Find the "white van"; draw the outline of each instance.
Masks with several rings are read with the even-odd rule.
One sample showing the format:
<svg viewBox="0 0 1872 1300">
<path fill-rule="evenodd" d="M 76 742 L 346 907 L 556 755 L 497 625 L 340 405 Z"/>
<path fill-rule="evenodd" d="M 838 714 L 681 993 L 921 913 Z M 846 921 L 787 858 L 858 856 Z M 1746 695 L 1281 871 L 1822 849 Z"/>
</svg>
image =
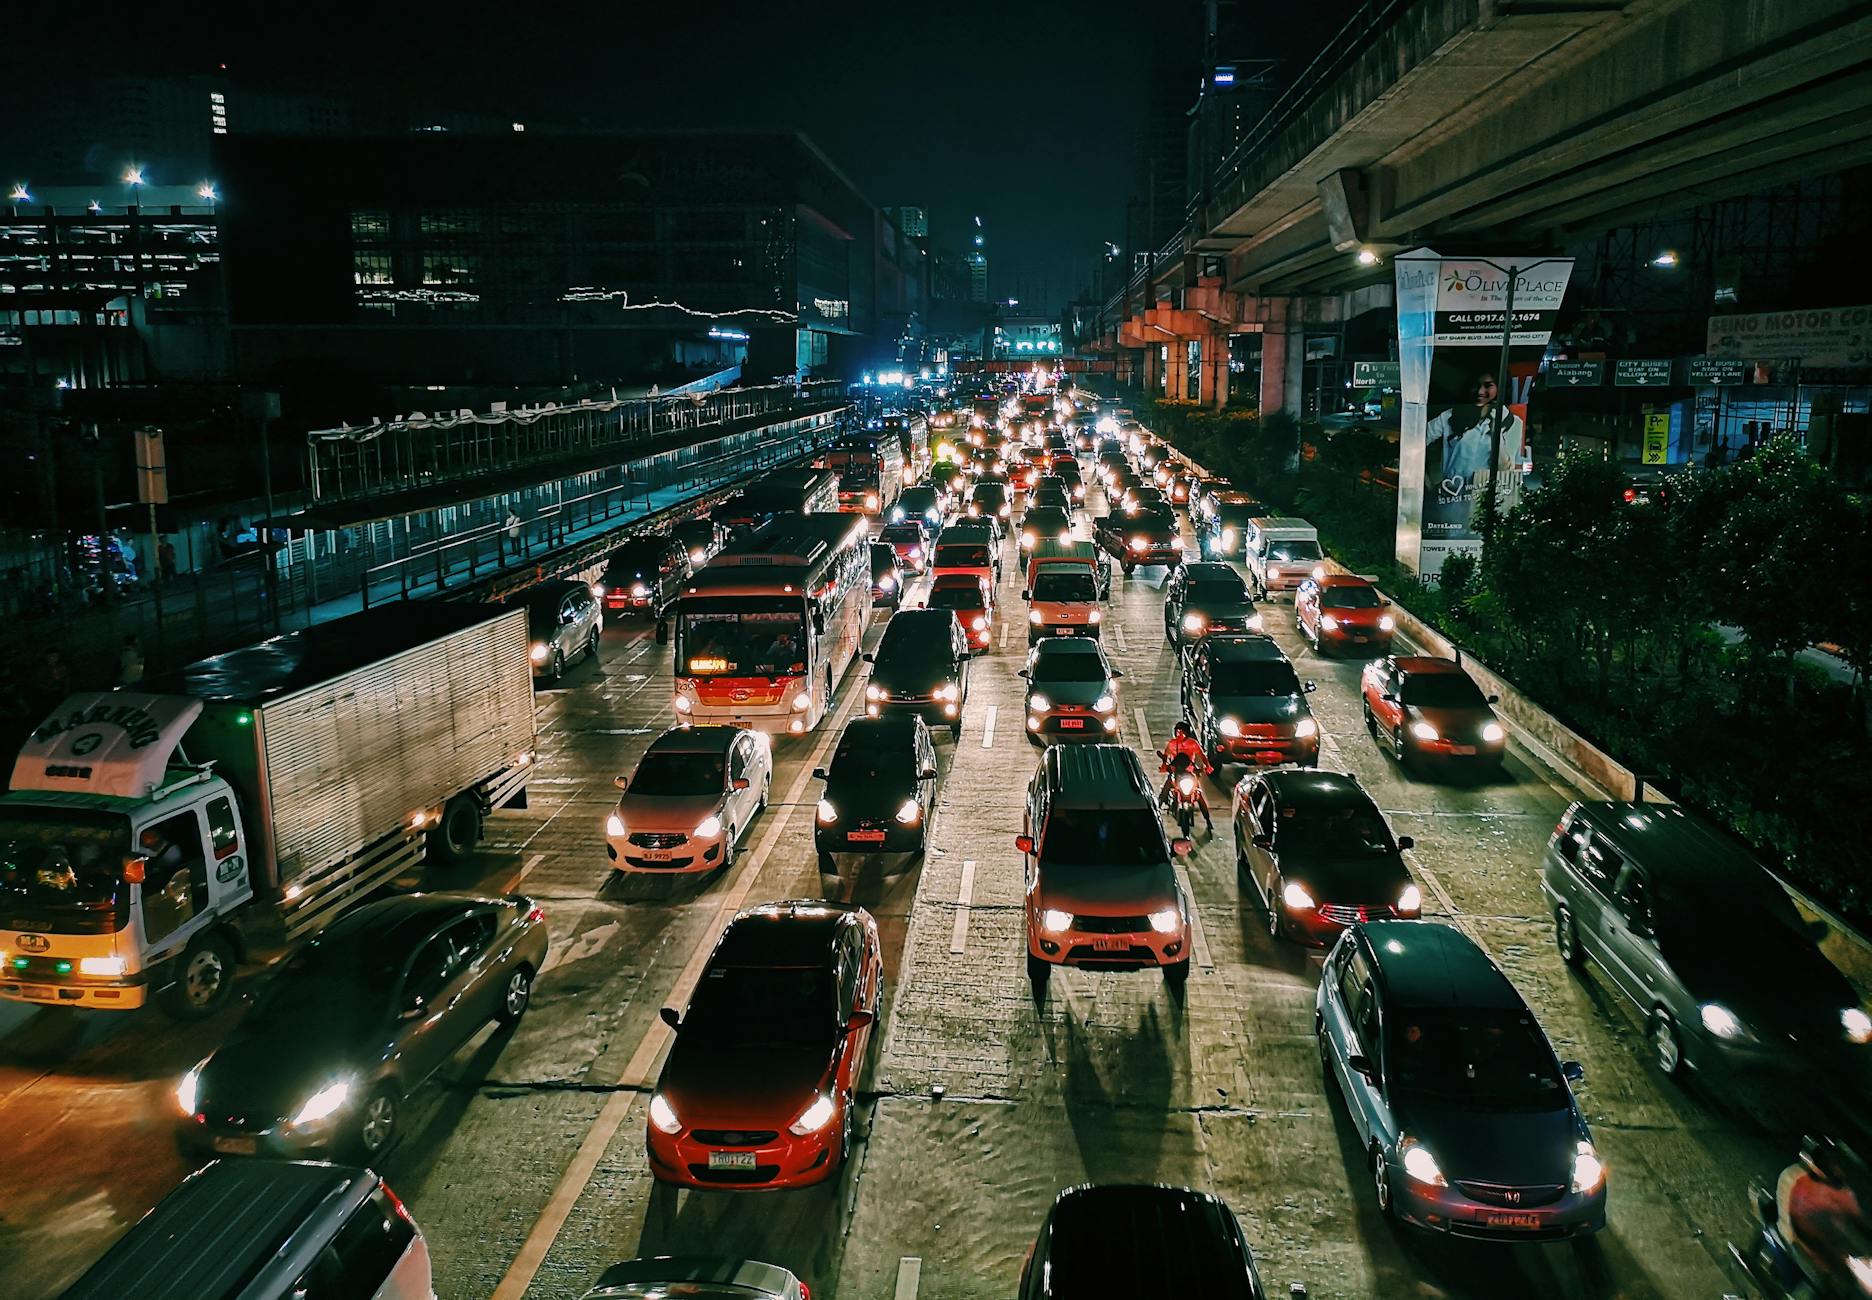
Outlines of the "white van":
<svg viewBox="0 0 1872 1300">
<path fill-rule="evenodd" d="M 64 1300 L 202 1300 L 285 1300 L 289 1297 L 340 1296 L 369 1300 L 434 1300 L 431 1264 L 425 1238 L 404 1207 L 378 1175 L 367 1169 L 314 1162 L 243 1159 L 213 1161 L 184 1180 L 123 1236 L 64 1295 Z"/>
<path fill-rule="evenodd" d="M 1303 519 L 1277 516 L 1251 519 L 1246 525 L 1245 560 L 1257 599 L 1264 599 L 1273 592 L 1290 591 L 1309 579 L 1324 576 L 1324 559 L 1315 528 Z"/>
</svg>

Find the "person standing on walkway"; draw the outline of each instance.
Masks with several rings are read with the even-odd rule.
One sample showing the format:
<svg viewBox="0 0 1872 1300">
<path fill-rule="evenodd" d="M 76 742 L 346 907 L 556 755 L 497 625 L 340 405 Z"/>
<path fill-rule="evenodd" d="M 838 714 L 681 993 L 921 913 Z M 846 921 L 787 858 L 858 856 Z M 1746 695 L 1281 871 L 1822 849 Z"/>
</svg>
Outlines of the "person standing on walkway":
<svg viewBox="0 0 1872 1300">
<path fill-rule="evenodd" d="M 172 539 L 163 537 L 158 548 L 158 561 L 160 582 L 166 585 L 171 583 L 177 578 L 177 552 Z"/>
<path fill-rule="evenodd" d="M 520 518 L 510 505 L 503 527 L 512 555 L 519 556 L 522 552 L 521 538 L 522 526 Z"/>
<path fill-rule="evenodd" d="M 142 681 L 145 669 L 144 657 L 137 634 L 131 633 L 125 636 L 120 656 L 120 671 L 118 684 L 123 687 L 134 687 Z"/>
</svg>

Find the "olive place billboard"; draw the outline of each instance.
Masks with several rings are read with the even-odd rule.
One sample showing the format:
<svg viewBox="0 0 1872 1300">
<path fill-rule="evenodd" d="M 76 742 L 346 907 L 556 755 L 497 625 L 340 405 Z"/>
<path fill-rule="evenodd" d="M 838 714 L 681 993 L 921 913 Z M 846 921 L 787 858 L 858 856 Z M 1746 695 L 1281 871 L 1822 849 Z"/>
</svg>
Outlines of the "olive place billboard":
<svg viewBox="0 0 1872 1300">
<path fill-rule="evenodd" d="M 1496 449 L 1498 510 L 1506 510 L 1517 499 L 1525 453 L 1526 404 L 1536 366 L 1547 344 L 1570 277 L 1573 259 L 1536 256 L 1446 257 L 1423 248 L 1394 258 L 1402 403 L 1396 557 L 1424 581 L 1434 581 L 1447 554 L 1480 549 L 1480 506 L 1486 495 L 1492 446 Z M 1508 300 L 1508 268 L 1515 269 L 1508 375 L 1499 372 Z"/>
</svg>

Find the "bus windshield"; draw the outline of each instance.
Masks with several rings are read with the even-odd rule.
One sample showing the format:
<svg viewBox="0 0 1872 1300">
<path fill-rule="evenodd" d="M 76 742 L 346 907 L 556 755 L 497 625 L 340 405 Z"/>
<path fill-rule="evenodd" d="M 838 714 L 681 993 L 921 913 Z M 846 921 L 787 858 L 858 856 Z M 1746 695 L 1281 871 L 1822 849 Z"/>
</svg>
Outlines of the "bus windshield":
<svg viewBox="0 0 1872 1300">
<path fill-rule="evenodd" d="M 129 821 L 121 814 L 62 808 L 38 808 L 21 805 L 0 808 L 0 903 L 14 908 L 113 910 L 123 889 L 121 873 L 130 850 Z"/>
<path fill-rule="evenodd" d="M 802 603 L 753 599 L 733 606 L 690 608 L 686 601 L 681 612 L 678 634 L 678 674 L 692 677 L 789 675 L 805 673 L 807 653 Z"/>
</svg>

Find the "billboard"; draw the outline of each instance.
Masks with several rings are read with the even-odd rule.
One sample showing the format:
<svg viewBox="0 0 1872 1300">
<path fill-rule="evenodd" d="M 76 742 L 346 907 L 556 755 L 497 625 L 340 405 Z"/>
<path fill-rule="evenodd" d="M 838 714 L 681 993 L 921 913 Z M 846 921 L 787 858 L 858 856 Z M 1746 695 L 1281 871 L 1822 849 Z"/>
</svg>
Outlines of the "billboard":
<svg viewBox="0 0 1872 1300">
<path fill-rule="evenodd" d="M 1402 399 L 1396 553 L 1399 562 L 1426 581 L 1434 581 L 1447 554 L 1480 549 L 1482 503 L 1494 478 L 1498 510 L 1507 510 L 1518 497 L 1525 442 L 1528 397 L 1570 277 L 1572 259 L 1536 255 L 1445 258 L 1426 248 L 1394 258 Z M 1504 333 L 1509 335 L 1509 366 L 1501 370 Z M 1514 269 L 1512 323 L 1509 319 L 1509 269 Z"/>
<path fill-rule="evenodd" d="M 1706 352 L 1710 357 L 1787 359 L 1799 361 L 1805 367 L 1864 367 L 1872 364 L 1872 305 L 1749 314 L 1711 316 L 1707 323 Z"/>
</svg>

